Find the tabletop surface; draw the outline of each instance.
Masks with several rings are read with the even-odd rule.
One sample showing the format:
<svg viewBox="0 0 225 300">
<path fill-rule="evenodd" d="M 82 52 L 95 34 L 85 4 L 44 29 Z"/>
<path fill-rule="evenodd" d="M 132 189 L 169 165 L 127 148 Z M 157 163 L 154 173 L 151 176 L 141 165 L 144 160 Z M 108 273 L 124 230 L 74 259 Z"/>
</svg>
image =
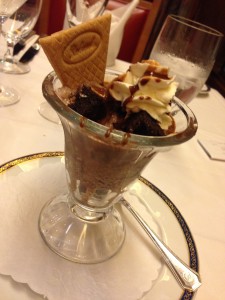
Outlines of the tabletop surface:
<svg viewBox="0 0 225 300">
<path fill-rule="evenodd" d="M 225 265 L 225 236 L 224 232 L 225 226 L 225 192 L 224 185 L 225 161 L 210 159 L 199 143 L 203 139 L 222 141 L 220 146 L 224 152 L 225 144 L 225 100 L 216 90 L 211 89 L 209 93 L 195 98 L 189 105 L 197 118 L 199 126 L 196 136 L 189 141 L 172 149 L 171 151 L 158 154 L 141 174 L 166 194 L 180 210 L 190 228 L 197 246 L 200 264 L 200 272 L 203 284 L 197 293 L 196 299 L 225 299 L 224 281 Z M 35 153 L 53 151 L 63 151 L 64 146 L 63 131 L 61 125 L 55 124 L 43 118 L 38 111 L 38 107 L 44 100 L 41 89 L 43 79 L 52 69 L 44 54 L 41 50 L 30 64 L 32 72 L 22 75 L 9 75 L 0 73 L 1 84 L 12 86 L 21 94 L 21 100 L 17 104 L 6 107 L 0 107 L 0 138 L 1 142 L 0 153 L 0 165 L 19 157 Z M 8 286 L 6 278 L 0 276 L 0 289 L 7 300 L 6 294 L 13 288 Z M 125 62 L 117 61 L 113 69 L 123 71 L 128 67 Z"/>
</svg>

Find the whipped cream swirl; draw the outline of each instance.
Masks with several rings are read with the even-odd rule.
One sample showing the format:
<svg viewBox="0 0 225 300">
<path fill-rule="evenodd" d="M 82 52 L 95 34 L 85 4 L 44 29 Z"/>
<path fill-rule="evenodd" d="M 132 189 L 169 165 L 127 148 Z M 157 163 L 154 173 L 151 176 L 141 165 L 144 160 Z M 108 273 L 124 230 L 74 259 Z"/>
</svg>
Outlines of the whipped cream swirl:
<svg viewBox="0 0 225 300">
<path fill-rule="evenodd" d="M 121 101 L 127 112 L 138 112 L 142 110 L 146 111 L 151 117 L 158 121 L 159 125 L 163 130 L 167 130 L 172 124 L 173 120 L 170 114 L 171 110 L 171 100 L 174 96 L 178 87 L 178 83 L 174 81 L 174 76 L 169 76 L 169 68 L 162 66 L 157 62 L 153 60 L 146 60 L 132 65 L 131 65 L 126 73 L 121 75 L 114 79 L 109 88 L 109 91 L 114 100 Z"/>
</svg>

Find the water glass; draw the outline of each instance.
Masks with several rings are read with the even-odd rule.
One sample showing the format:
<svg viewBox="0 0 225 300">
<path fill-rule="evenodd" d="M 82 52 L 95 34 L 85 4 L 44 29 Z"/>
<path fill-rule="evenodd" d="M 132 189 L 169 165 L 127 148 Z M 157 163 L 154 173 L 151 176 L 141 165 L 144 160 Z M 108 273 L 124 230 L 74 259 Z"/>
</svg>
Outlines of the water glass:
<svg viewBox="0 0 225 300">
<path fill-rule="evenodd" d="M 169 67 L 171 71 L 171 75 L 175 75 L 179 85 L 176 96 L 186 103 L 188 103 L 199 93 L 209 76 L 215 62 L 217 52 L 221 41 L 223 37 L 223 34 L 216 30 L 203 24 L 197 22 L 180 16 L 173 15 L 169 15 L 166 19 L 164 23 L 157 39 L 150 55 L 150 58 L 158 61 L 162 64 Z"/>
</svg>

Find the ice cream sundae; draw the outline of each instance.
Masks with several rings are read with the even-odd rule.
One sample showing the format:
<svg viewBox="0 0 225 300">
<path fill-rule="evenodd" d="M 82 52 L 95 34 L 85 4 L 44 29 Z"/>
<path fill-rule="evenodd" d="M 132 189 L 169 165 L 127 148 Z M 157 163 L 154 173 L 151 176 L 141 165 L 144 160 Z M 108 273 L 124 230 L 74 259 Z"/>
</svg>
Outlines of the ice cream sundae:
<svg viewBox="0 0 225 300">
<path fill-rule="evenodd" d="M 68 201 L 55 199 L 44 209 L 40 221 L 40 226 L 43 237 L 53 250 L 65 257 L 72 260 L 82 262 L 95 262 L 102 261 L 116 253 L 120 247 L 125 236 L 123 222 L 112 205 L 117 202 L 128 185 L 137 179 L 143 169 L 158 151 L 162 151 L 188 140 L 195 134 L 197 127 L 195 117 L 182 103 L 174 101 L 173 105 L 180 113 L 173 116 L 171 109 L 171 102 L 178 86 L 173 77 L 168 76 L 168 68 L 162 66 L 155 61 L 147 60 L 131 65 L 126 73 L 109 80 L 105 74 L 105 70 L 110 22 L 110 17 L 105 15 L 75 27 L 41 39 L 40 42 L 55 71 L 49 74 L 43 82 L 43 93 L 46 99 L 59 115 L 64 130 L 65 142 L 65 162 L 69 191 Z M 58 219 L 63 214 L 63 226 L 60 221 L 52 226 L 52 220 Z M 96 250 L 92 251 L 92 245 L 96 245 Z M 179 124 L 175 121 L 179 115 Z M 56 236 L 59 231 L 60 237 Z"/>
</svg>

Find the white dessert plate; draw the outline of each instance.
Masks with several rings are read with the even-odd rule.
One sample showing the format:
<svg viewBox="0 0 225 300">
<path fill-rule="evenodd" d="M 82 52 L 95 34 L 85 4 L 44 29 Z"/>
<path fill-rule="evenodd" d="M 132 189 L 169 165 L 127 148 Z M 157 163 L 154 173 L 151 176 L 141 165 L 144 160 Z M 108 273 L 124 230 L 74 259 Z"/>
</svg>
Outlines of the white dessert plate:
<svg viewBox="0 0 225 300">
<path fill-rule="evenodd" d="M 159 228 L 160 236 L 169 247 L 182 259 L 191 267 L 198 272 L 199 265 L 198 262 L 197 250 L 190 230 L 182 215 L 170 199 L 162 192 L 158 188 L 140 176 L 139 180 L 135 181 L 123 195 L 128 201 L 133 202 L 138 201 L 139 214 L 145 213 L 150 215 Z M 39 172 L 34 174 L 41 174 L 43 183 L 52 175 L 45 172 L 47 165 L 51 165 L 55 171 L 64 174 L 64 167 L 63 152 L 47 152 L 26 156 L 12 161 L 0 166 L 0 183 L 9 181 L 22 173 L 38 169 Z M 140 299 L 147 300 L 169 299 L 173 300 L 184 299 L 189 300 L 194 298 L 194 293 L 183 291 L 163 261 L 158 256 L 157 260 L 161 262 L 161 267 L 157 277 L 153 282 L 150 289 L 146 293 L 145 291 Z M 2 274 L 0 277 L 0 287 L 2 300 L 40 300 L 46 299 L 36 293 L 26 284 L 13 280 L 11 276 Z M 54 185 L 48 185 L 48 193 L 51 189 L 55 189 L 57 183 L 54 182 Z M 34 185 L 38 178 L 31 178 Z M 124 215 L 129 214 L 123 207 L 123 211 Z M 129 274 L 132 276 L 138 276 L 138 274 Z M 139 228 L 138 222 L 136 227 Z M 4 214 L 3 210 L 0 214 Z"/>
</svg>

